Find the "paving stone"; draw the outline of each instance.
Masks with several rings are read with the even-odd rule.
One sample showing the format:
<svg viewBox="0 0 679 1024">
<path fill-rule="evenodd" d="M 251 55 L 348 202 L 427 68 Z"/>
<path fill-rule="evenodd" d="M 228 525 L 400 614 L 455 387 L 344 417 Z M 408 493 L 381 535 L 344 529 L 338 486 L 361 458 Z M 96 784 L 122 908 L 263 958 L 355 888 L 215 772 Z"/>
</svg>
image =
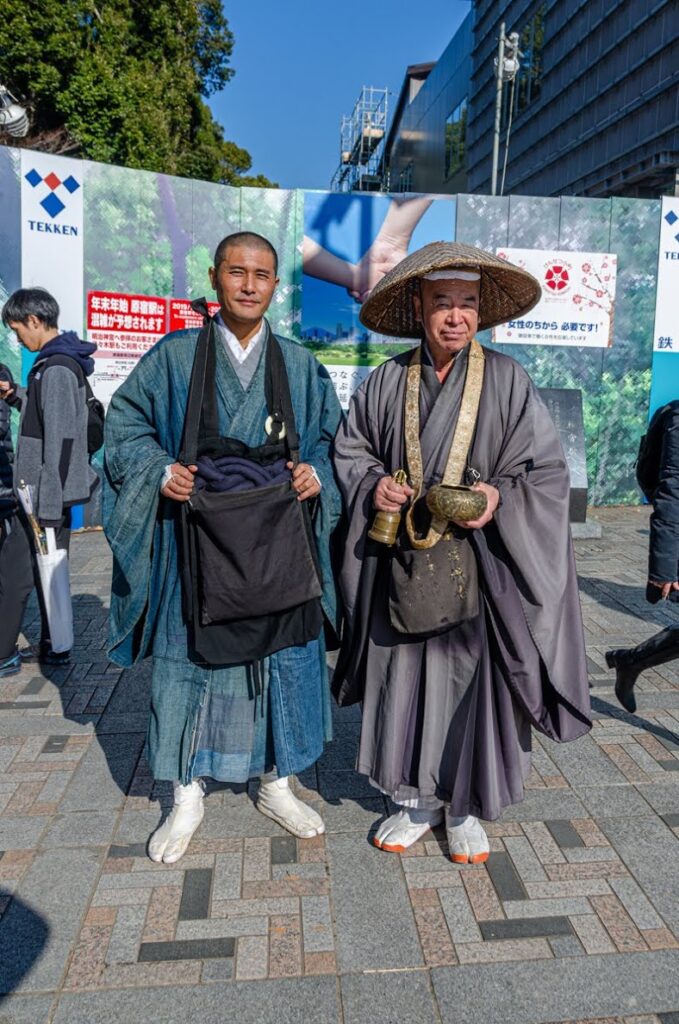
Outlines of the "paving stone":
<svg viewBox="0 0 679 1024">
<path fill-rule="evenodd" d="M 201 939 L 229 937 L 235 937 L 245 935 L 266 935 L 268 931 L 268 919 L 264 917 L 233 916 L 228 918 L 200 920 L 179 920 L 176 931 L 176 939 Z"/>
<path fill-rule="evenodd" d="M 87 849 L 46 850 L 37 854 L 18 887 L 14 898 L 0 921 L 0 962 L 3 966 L 1 981 L 2 992 L 56 990 L 61 978 L 100 866 L 100 857 Z"/>
<path fill-rule="evenodd" d="M 40 844 L 42 848 L 81 846 L 108 846 L 115 828 L 117 816 L 117 811 L 86 811 L 75 813 L 68 813 L 55 815 Z"/>
<path fill-rule="evenodd" d="M 546 827 L 559 847 L 568 848 L 583 847 L 584 843 L 582 838 L 570 821 L 562 819 L 554 819 L 545 822 Z"/>
<path fill-rule="evenodd" d="M 678 805 L 679 790 L 675 781 L 670 781 L 636 785 L 638 791 L 658 815 L 674 814 Z M 614 812 L 608 812 L 608 816 L 619 816 Z"/>
<path fill-rule="evenodd" d="M 300 975 L 302 971 L 302 956 L 301 925 L 299 917 L 278 916 L 270 918 L 269 943 L 269 973 L 271 977 L 279 978 Z"/>
<path fill-rule="evenodd" d="M 513 863 L 508 854 L 491 852 L 486 863 L 486 869 L 501 900 L 522 900 L 527 898 L 527 894 L 521 879 L 515 868 Z"/>
<path fill-rule="evenodd" d="M 234 956 L 235 946 L 234 938 L 199 939 L 165 942 L 142 943 L 138 957 L 139 962 L 147 962 L 219 958 Z"/>
<path fill-rule="evenodd" d="M 268 970 L 268 938 L 264 936 L 252 936 L 240 936 L 237 943 L 236 976 L 239 980 L 250 979 L 266 978 Z"/>
<path fill-rule="evenodd" d="M 399 859 L 379 851 L 365 843 L 357 843 L 354 835 L 327 836 L 339 969 L 344 973 L 354 970 L 401 968 L 422 965 L 422 953 Z M 390 909 L 389 917 L 385 917 L 384 909 L 388 905 Z M 395 919 L 400 923 L 397 930 L 391 925 Z"/>
<path fill-rule="evenodd" d="M 456 948 L 460 964 L 481 964 L 500 963 L 508 961 L 526 961 L 552 958 L 553 954 L 547 938 L 528 938 L 493 942 L 488 942 L 460 944 Z"/>
<path fill-rule="evenodd" d="M 379 821 L 385 814 L 385 800 L 380 796 L 362 799 L 341 800 L 336 803 L 315 802 L 314 807 L 324 820 L 326 827 L 326 836 L 339 833 L 358 832 L 365 836 L 377 827 Z"/>
<path fill-rule="evenodd" d="M 328 896 L 308 897 L 301 897 L 303 944 L 305 953 L 310 952 L 330 952 L 334 950 L 334 942 L 330 906 Z"/>
<path fill-rule="evenodd" d="M 184 877 L 184 872 L 174 866 L 167 866 L 159 867 L 153 870 L 149 863 L 148 870 L 123 874 L 116 873 L 110 874 L 102 873 L 97 890 L 137 888 L 142 889 L 157 886 L 183 885 Z"/>
<path fill-rule="evenodd" d="M 587 953 L 591 954 L 604 953 L 614 953 L 616 949 L 608 933 L 597 916 L 591 913 L 586 915 L 570 917 L 571 923 Z"/>
<path fill-rule="evenodd" d="M 613 818 L 600 820 L 601 829 L 618 852 L 658 912 L 675 934 L 679 934 L 679 872 L 677 868 L 679 849 L 677 837 L 657 818 L 637 818 L 628 820 Z"/>
<path fill-rule="evenodd" d="M 294 836 L 275 836 L 271 841 L 271 865 L 277 865 L 295 863 L 297 860 L 297 844 Z"/>
<path fill-rule="evenodd" d="M 639 929 L 658 929 L 663 927 L 663 922 L 658 914 L 635 880 L 631 878 L 614 878 L 610 880 L 610 886 L 618 897 L 634 922 Z"/>
<path fill-rule="evenodd" d="M 221 983 L 232 980 L 234 972 L 234 964 L 233 959 L 213 959 L 205 961 L 202 968 L 201 975 L 201 981 L 203 984 L 214 983 Z"/>
<path fill-rule="evenodd" d="M 549 755 L 572 787 L 578 788 L 593 785 L 601 786 L 626 782 L 625 776 L 619 771 L 599 748 L 589 734 L 572 743 L 559 744 L 542 740 Z M 568 815 L 569 818 L 577 815 Z"/>
<path fill-rule="evenodd" d="M 439 891 L 439 898 L 452 940 L 456 946 L 460 943 L 471 943 L 481 941 L 482 935 L 464 887 Z"/>
<path fill-rule="evenodd" d="M 669 1011 L 676 1003 L 676 979 L 679 968 L 679 951 L 664 951 L 659 953 L 631 954 L 623 957 L 595 956 L 546 960 L 541 962 L 498 964 L 481 972 L 473 967 L 438 968 L 432 971 L 432 981 L 443 1024 L 486 1024 L 490 1021 L 501 1021 L 505 1024 L 541 1024 L 545 1022 L 588 1021 L 601 1017 Z"/>
<path fill-rule="evenodd" d="M 144 734 L 102 735 L 88 749 L 74 773 L 73 779 L 62 801 L 62 811 L 98 810 L 109 808 L 119 808 L 122 804 L 145 740 Z"/>
<path fill-rule="evenodd" d="M 236 900 L 240 897 L 242 876 L 242 854 L 238 853 L 221 853 L 216 855 L 212 892 L 212 900 Z"/>
<path fill-rule="evenodd" d="M 571 935 L 573 931 L 567 917 L 535 917 L 531 918 L 507 920 L 485 921 L 478 922 L 483 939 L 487 941 L 563 935 Z"/>
<path fill-rule="evenodd" d="M 147 854 L 147 848 L 146 844 L 138 843 L 140 844 L 111 845 L 107 855 L 110 858 L 126 858 L 130 857 L 139 858 L 146 858 Z"/>
<path fill-rule="evenodd" d="M 592 816 L 596 818 L 604 817 L 643 816 L 649 813 L 648 805 L 634 786 L 626 784 L 618 786 L 594 786 L 579 789 L 578 794 Z"/>
<path fill-rule="evenodd" d="M 271 915 L 283 916 L 296 915 L 300 913 L 299 897 L 281 897 L 283 898 L 253 899 L 217 901 L 213 900 L 211 918 L 226 917 Z"/>
<path fill-rule="evenodd" d="M 527 839 L 523 837 L 507 837 L 504 841 L 507 850 L 522 881 L 526 882 L 547 881 L 547 876 L 543 867 Z"/>
<path fill-rule="evenodd" d="M 575 935 L 564 936 L 549 938 L 549 944 L 553 952 L 556 957 L 573 956 L 578 956 L 585 955 L 585 950 Z"/>
<path fill-rule="evenodd" d="M 390 974 L 352 975 L 344 976 L 341 981 L 341 990 L 344 1024 L 365 1024 L 370 1021 L 380 1020 L 380 1024 L 435 1024 L 439 1019 L 426 976 L 420 972 L 409 972 L 404 974 Z"/>
<path fill-rule="evenodd" d="M 587 813 L 582 802 L 574 792 L 567 789 L 530 790 L 526 791 L 524 799 L 521 803 L 505 808 L 503 812 L 503 821 L 526 821 L 551 820 L 555 818 L 570 819 L 587 817 Z"/>
<path fill-rule="evenodd" d="M 51 1009 L 55 998 L 51 996 L 10 996 L 4 999 L 0 1006 L 0 1024 L 48 1024 Z"/>
<path fill-rule="evenodd" d="M 503 907 L 507 917 L 511 919 L 562 916 L 569 916 L 575 914 L 593 914 L 592 908 L 587 899 L 575 897 L 515 901 L 504 901 Z"/>
<path fill-rule="evenodd" d="M 37 848 L 41 835 L 51 819 L 46 816 L 37 816 L 33 817 L 22 817 L 0 818 L 0 848 L 5 850 L 12 849 L 24 849 L 28 850 Z"/>
<path fill-rule="evenodd" d="M 190 1019 L 204 1024 L 225 1024 L 225 992 L 218 984 L 202 987 L 142 989 L 131 991 L 94 992 L 62 996 L 52 1024 L 116 1024 L 147 1024 L 154 1020 L 162 1020 L 164 1024 L 185 1024 Z M 307 977 L 260 982 L 237 982 L 228 988 L 228 1020 L 236 1022 L 264 1024 L 339 1024 L 340 1016 L 335 978 Z"/>
<path fill-rule="evenodd" d="M 193 870 L 187 870 L 184 874 L 182 897 L 179 909 L 179 920 L 184 921 L 206 919 L 209 915 L 211 886 L 213 873 L 211 869 L 197 869 Z"/>
<path fill-rule="evenodd" d="M 136 963 L 142 938 L 147 908 L 143 906 L 126 906 L 118 908 L 116 919 L 109 943 L 105 959 L 107 964 L 128 963 Z"/>
</svg>

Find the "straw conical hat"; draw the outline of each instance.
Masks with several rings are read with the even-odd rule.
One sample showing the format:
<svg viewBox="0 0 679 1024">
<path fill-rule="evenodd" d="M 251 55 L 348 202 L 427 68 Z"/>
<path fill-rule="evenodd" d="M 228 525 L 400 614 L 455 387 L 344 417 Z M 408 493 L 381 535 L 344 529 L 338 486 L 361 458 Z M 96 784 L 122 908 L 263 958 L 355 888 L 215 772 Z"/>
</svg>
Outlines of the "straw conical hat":
<svg viewBox="0 0 679 1024">
<path fill-rule="evenodd" d="M 360 320 L 370 330 L 386 335 L 409 338 L 421 337 L 423 327 L 414 317 L 413 295 L 417 293 L 419 279 L 430 272 L 457 269 L 476 270 L 481 274 L 478 330 L 492 327 L 520 316 L 532 309 L 540 299 L 541 289 L 537 280 L 528 272 L 486 251 L 457 242 L 434 242 L 407 256 L 380 280 L 362 306 Z"/>
</svg>

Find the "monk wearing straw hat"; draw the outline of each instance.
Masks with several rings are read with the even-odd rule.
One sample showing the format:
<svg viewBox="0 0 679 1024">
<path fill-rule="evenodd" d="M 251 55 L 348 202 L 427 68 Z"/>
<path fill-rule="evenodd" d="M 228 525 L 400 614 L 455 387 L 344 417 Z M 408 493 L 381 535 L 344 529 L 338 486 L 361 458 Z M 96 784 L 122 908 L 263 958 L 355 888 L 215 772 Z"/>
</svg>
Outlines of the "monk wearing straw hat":
<svg viewBox="0 0 679 1024">
<path fill-rule="evenodd" d="M 390 337 L 419 339 L 415 348 L 379 366 L 354 395 L 347 420 L 336 439 L 335 465 L 351 518 L 341 574 L 347 626 L 332 687 L 340 704 L 362 701 L 362 724 L 357 769 L 398 806 L 396 812 L 380 824 L 373 841 L 380 849 L 400 853 L 445 820 L 450 857 L 459 864 L 487 860 L 489 843 L 479 819 L 495 820 L 506 806 L 521 801 L 530 766 L 531 728 L 557 741 L 575 740 L 591 727 L 583 630 L 569 526 L 569 475 L 556 430 L 532 382 L 517 361 L 475 341 L 476 332 L 522 316 L 538 302 L 541 287 L 529 273 L 483 250 L 439 241 L 410 254 L 378 283 L 363 306 L 360 319 L 370 330 Z"/>
</svg>

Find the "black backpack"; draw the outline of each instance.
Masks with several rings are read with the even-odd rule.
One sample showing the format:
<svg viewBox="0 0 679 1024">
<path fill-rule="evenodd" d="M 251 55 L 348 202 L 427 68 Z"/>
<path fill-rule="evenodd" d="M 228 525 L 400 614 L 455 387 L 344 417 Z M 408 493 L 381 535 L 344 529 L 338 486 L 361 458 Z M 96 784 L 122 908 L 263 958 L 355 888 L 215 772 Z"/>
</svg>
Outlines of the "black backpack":
<svg viewBox="0 0 679 1024">
<path fill-rule="evenodd" d="M 662 451 L 662 442 L 665 425 L 666 413 L 679 407 L 679 400 L 674 400 L 660 407 L 653 415 L 649 423 L 647 431 L 640 439 L 639 451 L 636 463 L 636 478 L 638 484 L 648 501 L 652 501 L 660 480 L 660 463 Z"/>
<path fill-rule="evenodd" d="M 62 365 L 66 366 L 74 372 L 77 377 L 83 380 L 88 417 L 87 422 L 87 447 L 88 455 L 92 455 L 102 448 L 104 441 L 104 428 L 105 410 L 103 404 L 95 397 L 89 382 L 77 360 L 69 356 L 58 354 L 36 362 L 34 369 L 41 364 Z M 42 403 L 39 393 L 37 397 L 37 408 L 41 417 Z M 40 384 L 42 374 L 33 380 L 33 386 Z"/>
</svg>

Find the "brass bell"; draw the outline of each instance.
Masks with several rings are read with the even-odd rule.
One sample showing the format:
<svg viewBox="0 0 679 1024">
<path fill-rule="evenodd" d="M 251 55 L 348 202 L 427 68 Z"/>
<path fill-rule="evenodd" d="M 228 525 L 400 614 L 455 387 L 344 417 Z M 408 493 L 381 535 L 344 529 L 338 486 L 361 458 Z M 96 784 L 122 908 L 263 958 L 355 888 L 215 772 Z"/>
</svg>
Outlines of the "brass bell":
<svg viewBox="0 0 679 1024">
<path fill-rule="evenodd" d="M 368 532 L 368 537 L 380 543 L 391 546 L 395 543 L 401 521 L 402 511 L 390 512 L 380 510 L 376 514 L 371 528 Z M 407 481 L 406 472 L 399 470 L 393 476 L 394 481 L 402 487 Z"/>
<path fill-rule="evenodd" d="M 441 519 L 446 519 L 450 521 L 465 522 L 476 520 L 484 514 L 487 506 L 487 495 L 482 491 L 473 489 L 463 485 L 449 485 L 439 484 L 432 487 L 428 492 L 425 499 L 427 507 L 432 514 Z"/>
</svg>

